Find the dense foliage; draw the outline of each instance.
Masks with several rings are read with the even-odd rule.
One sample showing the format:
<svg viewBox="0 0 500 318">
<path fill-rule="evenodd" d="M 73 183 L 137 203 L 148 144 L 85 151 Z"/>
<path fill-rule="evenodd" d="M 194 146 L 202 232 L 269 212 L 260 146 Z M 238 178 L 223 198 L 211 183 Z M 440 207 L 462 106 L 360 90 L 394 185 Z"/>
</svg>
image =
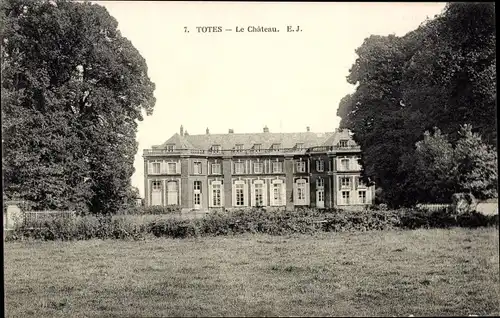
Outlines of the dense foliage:
<svg viewBox="0 0 500 318">
<path fill-rule="evenodd" d="M 341 127 L 350 129 L 362 149 L 362 160 L 364 167 L 364 176 L 372 180 L 382 189 L 380 193 L 384 201 L 393 206 L 413 204 L 416 198 L 431 200 L 449 200 L 449 193 L 452 188 L 461 188 L 469 178 L 476 180 L 474 169 L 495 171 L 494 177 L 482 175 L 487 179 L 479 182 L 490 183 L 489 179 L 496 179 L 496 169 L 490 167 L 472 168 L 483 161 L 464 154 L 472 149 L 472 143 L 485 151 L 490 146 L 496 147 L 496 37 L 494 3 L 448 3 L 442 14 L 423 23 L 418 29 L 403 36 L 370 36 L 356 51 L 358 57 L 347 78 L 348 82 L 357 86 L 354 93 L 346 96 L 341 100 L 337 114 L 342 118 Z M 416 151 L 422 160 L 422 152 L 429 151 L 429 156 L 435 156 L 434 152 L 450 155 L 452 145 L 456 154 L 463 150 L 460 180 L 441 176 L 436 180 L 432 180 L 435 173 L 451 164 L 447 155 L 436 162 L 435 171 L 420 171 L 423 160 L 412 165 L 416 170 L 409 170 L 407 158 L 413 158 Z M 450 144 L 444 142 L 415 144 L 423 139 L 425 131 L 432 131 L 435 126 L 446 136 Z M 496 196 L 490 186 L 479 185 L 469 189 L 483 197 Z M 482 136 L 484 142 L 480 142 L 477 135 L 473 138 L 460 138 L 461 127 L 466 124 L 470 125 L 472 133 Z M 426 179 L 418 184 L 410 182 L 415 174 Z M 443 185 L 443 191 L 434 191 Z M 433 197 L 425 196 L 433 192 Z M 479 157 L 489 156 L 480 153 Z"/>
<path fill-rule="evenodd" d="M 130 42 L 117 31 L 117 22 L 104 7 L 86 2 L 28 0 L 7 0 L 1 2 L 0 26 L 1 30 L 2 106 L 4 198 L 24 200 L 37 209 L 72 209 L 80 212 L 103 213 L 115 213 L 133 203 L 134 192 L 129 182 L 134 171 L 133 162 L 137 151 L 136 134 L 138 120 L 142 120 L 143 111 L 151 115 L 155 102 L 153 92 L 155 87 L 148 77 L 146 62 Z"/>
<path fill-rule="evenodd" d="M 426 130 L 423 140 L 416 143 L 416 150 L 410 155 L 406 154 L 402 158 L 402 167 L 405 171 L 407 177 L 404 182 L 405 188 L 411 196 L 407 199 L 409 203 L 425 202 L 427 198 L 433 198 L 435 202 L 448 203 L 454 193 L 471 193 L 475 198 L 482 199 L 490 198 L 496 196 L 498 178 L 497 167 L 497 152 L 490 146 L 482 142 L 481 138 L 477 133 L 473 133 L 470 126 L 466 125 L 460 128 L 458 138 L 454 147 L 445 135 L 437 128 L 432 135 Z"/>
<path fill-rule="evenodd" d="M 257 233 L 273 235 L 312 234 L 323 232 L 350 232 L 382 230 L 428 228 L 471 227 L 498 226 L 498 214 L 490 216 L 475 212 L 454 216 L 443 209 L 435 211 L 425 211 L 404 209 L 400 210 L 330 211 L 324 212 L 312 209 L 306 209 L 299 211 L 267 211 L 263 209 L 255 209 L 248 211 L 242 210 L 220 213 L 211 213 L 200 219 L 186 219 L 173 217 L 165 219 L 159 219 L 148 223 L 138 222 L 137 218 L 117 217 L 118 218 L 89 216 L 78 217 L 74 219 L 62 218 L 56 218 L 44 221 L 38 224 L 26 224 L 9 233 L 7 240 L 30 239 L 55 240 L 82 240 L 95 238 L 104 239 L 144 239 L 148 237 L 161 237 L 178 238 L 243 234 L 248 233 Z"/>
</svg>

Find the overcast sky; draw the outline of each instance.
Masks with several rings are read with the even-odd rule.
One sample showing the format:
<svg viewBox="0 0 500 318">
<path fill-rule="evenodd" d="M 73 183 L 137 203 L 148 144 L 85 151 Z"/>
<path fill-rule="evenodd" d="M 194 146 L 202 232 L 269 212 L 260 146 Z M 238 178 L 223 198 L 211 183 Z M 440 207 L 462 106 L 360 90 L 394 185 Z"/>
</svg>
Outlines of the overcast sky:
<svg viewBox="0 0 500 318">
<path fill-rule="evenodd" d="M 355 50 L 370 34 L 383 35 L 394 34 L 401 36 L 414 29 L 427 18 L 432 18 L 444 9 L 445 3 L 319 3 L 199 2 L 135 1 L 94 1 L 104 6 L 119 23 L 118 28 L 134 45 L 147 61 L 149 76 L 156 85 L 156 104 L 154 113 L 139 124 L 138 132 L 139 150 L 135 162 L 136 171 L 131 182 L 144 194 L 142 150 L 163 142 L 179 130 L 181 123 L 190 134 L 204 134 L 207 126 L 211 133 L 226 133 L 230 127 L 237 133 L 261 132 L 266 124 L 272 132 L 301 132 L 309 125 L 312 132 L 328 132 L 337 128 L 340 120 L 335 114 L 342 96 L 352 92 L 355 88 L 346 82 L 346 77 L 356 58 Z M 196 26 L 220 26 L 233 32 L 197 33 Z M 248 26 L 277 27 L 280 33 L 248 33 Z M 286 33 L 287 25 L 302 28 L 302 32 Z M 234 33 L 237 26 L 246 29 L 241 33 Z M 185 33 L 184 27 L 188 27 L 189 33 Z"/>
</svg>

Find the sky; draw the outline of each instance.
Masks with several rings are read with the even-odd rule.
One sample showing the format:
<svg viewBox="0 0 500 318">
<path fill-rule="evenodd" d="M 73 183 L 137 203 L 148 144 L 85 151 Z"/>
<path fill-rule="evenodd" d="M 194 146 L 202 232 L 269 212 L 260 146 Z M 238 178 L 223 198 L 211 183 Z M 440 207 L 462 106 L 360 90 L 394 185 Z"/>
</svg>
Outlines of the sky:
<svg viewBox="0 0 500 318">
<path fill-rule="evenodd" d="M 356 88 L 345 81 L 350 68 L 357 58 L 355 51 L 369 35 L 403 35 L 416 28 L 427 18 L 432 18 L 443 10 L 445 3 L 434 2 L 418 3 L 355 3 L 257 2 L 179 2 L 157 1 L 92 1 L 105 7 L 118 22 L 118 28 L 124 36 L 130 40 L 147 62 L 149 78 L 156 84 L 154 113 L 139 123 L 137 137 L 140 146 L 134 164 L 136 170 L 131 182 L 144 196 L 143 181 L 144 175 L 143 150 L 164 142 L 179 130 L 181 125 L 191 134 L 204 134 L 207 127 L 211 133 L 227 133 L 230 128 L 236 133 L 262 132 L 263 126 L 269 127 L 270 132 L 303 132 L 308 125 L 312 132 L 332 132 L 338 127 L 340 120 L 336 113 L 340 100 Z M 232 31 L 198 33 L 196 27 L 221 26 Z M 248 32 L 248 26 L 276 27 L 280 32 Z M 296 30 L 300 26 L 300 32 L 287 32 L 287 25 Z M 235 33 L 236 27 L 245 31 Z"/>
</svg>

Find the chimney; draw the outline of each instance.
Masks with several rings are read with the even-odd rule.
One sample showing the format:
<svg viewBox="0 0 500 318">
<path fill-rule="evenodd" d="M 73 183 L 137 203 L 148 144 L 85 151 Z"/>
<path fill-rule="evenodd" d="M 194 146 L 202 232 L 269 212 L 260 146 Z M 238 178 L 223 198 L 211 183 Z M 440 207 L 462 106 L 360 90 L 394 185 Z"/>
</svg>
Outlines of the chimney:
<svg viewBox="0 0 500 318">
<path fill-rule="evenodd" d="M 234 130 L 233 129 L 229 129 L 228 133 L 230 134 L 234 133 Z"/>
<path fill-rule="evenodd" d="M 269 128 L 266 126 L 268 125 L 266 125 L 263 130 L 264 133 L 269 133 Z"/>
<path fill-rule="evenodd" d="M 182 124 L 180 127 L 180 136 L 183 136 L 184 134 L 184 130 Z"/>
<path fill-rule="evenodd" d="M 206 134 L 209 135 L 209 128 L 207 126 L 206 130 Z"/>
<path fill-rule="evenodd" d="M 307 133 L 308 132 L 310 132 L 310 127 L 308 125 L 306 128 Z"/>
</svg>

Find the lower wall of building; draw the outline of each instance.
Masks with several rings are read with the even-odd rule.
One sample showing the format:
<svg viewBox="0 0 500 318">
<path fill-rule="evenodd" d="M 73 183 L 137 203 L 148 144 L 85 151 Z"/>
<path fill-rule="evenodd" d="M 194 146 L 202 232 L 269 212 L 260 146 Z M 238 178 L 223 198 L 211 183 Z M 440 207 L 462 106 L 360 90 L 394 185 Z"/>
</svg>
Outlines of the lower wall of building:
<svg viewBox="0 0 500 318">
<path fill-rule="evenodd" d="M 146 206 L 157 205 L 165 206 L 172 205 L 178 205 L 184 209 L 197 209 L 202 210 L 226 208 L 227 209 L 257 206 L 254 199 L 255 195 L 253 186 L 257 180 L 261 180 L 265 193 L 263 197 L 263 206 L 271 208 L 281 208 L 292 209 L 298 206 L 304 206 L 316 208 L 353 207 L 362 208 L 373 203 L 374 197 L 374 187 L 353 187 L 346 189 L 338 186 L 338 178 L 334 176 L 323 176 L 315 175 L 300 177 L 295 176 L 290 177 L 285 174 L 280 176 L 271 176 L 243 177 L 231 176 L 209 177 L 205 175 L 195 176 L 182 175 L 178 176 L 152 176 L 147 178 L 145 182 L 146 188 Z M 213 200 L 210 185 L 214 181 L 222 182 L 221 206 L 215 206 L 208 200 Z M 272 201 L 274 180 L 279 180 L 285 188 L 281 196 L 281 204 L 277 207 Z M 237 181 L 244 183 L 244 204 L 240 206 L 236 205 L 234 186 Z M 306 184 L 305 188 L 306 194 L 302 193 L 302 199 L 298 203 L 300 195 L 295 187 L 299 179 L 305 180 Z M 174 182 L 177 186 L 177 200 L 173 200 L 174 195 L 168 193 L 169 182 Z M 364 202 L 359 201 L 359 191 L 365 191 L 366 198 Z M 345 202 L 345 191 L 349 191 L 349 203 Z M 201 185 L 195 189 L 195 182 Z M 317 199 L 322 195 L 323 202 Z"/>
</svg>

